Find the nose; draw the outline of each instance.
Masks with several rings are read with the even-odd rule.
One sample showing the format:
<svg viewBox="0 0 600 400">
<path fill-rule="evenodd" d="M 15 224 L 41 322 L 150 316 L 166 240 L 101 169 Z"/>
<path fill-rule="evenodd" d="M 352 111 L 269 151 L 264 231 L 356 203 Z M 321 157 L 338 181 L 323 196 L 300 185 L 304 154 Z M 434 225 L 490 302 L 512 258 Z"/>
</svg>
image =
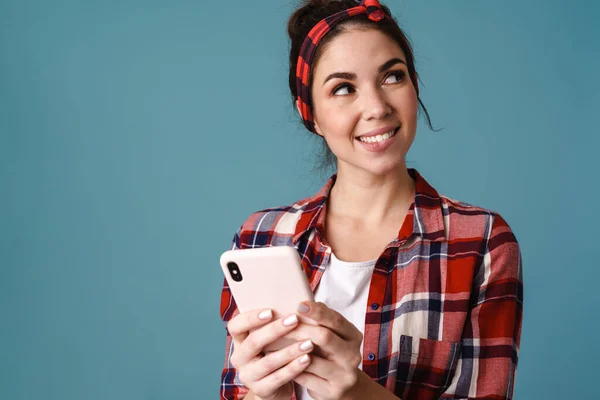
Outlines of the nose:
<svg viewBox="0 0 600 400">
<path fill-rule="evenodd" d="M 381 119 L 385 117 L 390 114 L 392 110 L 390 105 L 384 93 L 380 90 L 374 88 L 369 90 L 363 94 L 363 117 L 365 120 L 376 119 Z"/>
</svg>

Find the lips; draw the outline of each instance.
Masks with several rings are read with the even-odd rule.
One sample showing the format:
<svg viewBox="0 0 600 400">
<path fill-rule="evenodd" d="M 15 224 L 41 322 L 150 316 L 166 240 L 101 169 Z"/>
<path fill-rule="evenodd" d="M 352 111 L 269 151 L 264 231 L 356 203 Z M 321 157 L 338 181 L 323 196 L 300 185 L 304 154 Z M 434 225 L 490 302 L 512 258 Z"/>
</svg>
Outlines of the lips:
<svg viewBox="0 0 600 400">
<path fill-rule="evenodd" d="M 355 138 L 358 140 L 363 143 L 369 143 L 382 142 L 389 139 L 395 135 L 398 131 L 399 128 L 397 128 L 392 130 L 392 129 L 381 134 L 373 135 L 363 135 Z"/>
<path fill-rule="evenodd" d="M 376 153 L 382 153 L 394 143 L 395 139 L 398 135 L 397 134 L 400 128 L 399 127 L 393 130 L 393 135 L 387 139 L 381 141 L 369 142 L 362 142 L 359 138 L 355 138 L 359 144 L 359 146 L 369 152 Z"/>
<path fill-rule="evenodd" d="M 373 137 L 378 135 L 382 135 L 389 132 L 397 130 L 400 127 L 397 125 L 389 125 L 391 126 L 387 126 L 372 130 L 356 136 L 357 138 L 361 137 L 364 138 L 369 137 Z"/>
</svg>

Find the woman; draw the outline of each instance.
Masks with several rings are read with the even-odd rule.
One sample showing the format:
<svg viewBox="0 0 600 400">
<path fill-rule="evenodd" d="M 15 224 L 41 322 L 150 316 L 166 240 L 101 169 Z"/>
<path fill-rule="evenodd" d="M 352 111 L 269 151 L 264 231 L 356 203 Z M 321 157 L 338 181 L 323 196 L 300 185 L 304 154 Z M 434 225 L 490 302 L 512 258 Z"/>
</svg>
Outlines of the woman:
<svg viewBox="0 0 600 400">
<path fill-rule="evenodd" d="M 255 310 L 240 315 L 225 282 L 220 311 L 227 328 L 227 348 L 220 398 L 277 400 L 300 399 L 512 399 L 522 324 L 522 272 L 519 246 L 509 226 L 499 214 L 440 196 L 416 170 L 406 168 L 406 156 L 415 136 L 419 103 L 417 78 L 410 44 L 386 8 L 374 0 L 366 2 L 309 0 L 291 16 L 287 27 L 291 39 L 290 88 L 307 130 L 321 137 L 336 159 L 337 171 L 317 194 L 289 206 L 262 210 L 251 215 L 234 236 L 233 249 L 280 245 L 296 246 L 317 301 L 298 306 L 298 311 L 319 322 L 319 327 L 299 323 L 295 314 L 275 321 L 270 310 Z M 264 356 L 261 349 L 282 335 L 298 341 L 287 348 Z"/>
</svg>

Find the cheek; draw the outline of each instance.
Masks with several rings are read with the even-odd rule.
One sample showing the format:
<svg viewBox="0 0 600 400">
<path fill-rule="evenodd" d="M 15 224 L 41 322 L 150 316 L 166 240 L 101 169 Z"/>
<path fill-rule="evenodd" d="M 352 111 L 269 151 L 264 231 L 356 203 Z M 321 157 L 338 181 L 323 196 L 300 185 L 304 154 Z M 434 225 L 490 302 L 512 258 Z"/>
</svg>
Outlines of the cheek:
<svg viewBox="0 0 600 400">
<path fill-rule="evenodd" d="M 330 105 L 332 106 L 321 107 L 317 116 L 318 123 L 325 135 L 330 139 L 336 140 L 339 138 L 346 138 L 351 135 L 356 122 L 351 111 L 348 108 L 341 105 Z"/>
<path fill-rule="evenodd" d="M 417 118 L 418 108 L 418 100 L 416 92 L 413 87 L 413 90 L 408 91 L 398 98 L 397 110 L 398 108 L 403 118 L 406 122 L 415 122 Z"/>
</svg>

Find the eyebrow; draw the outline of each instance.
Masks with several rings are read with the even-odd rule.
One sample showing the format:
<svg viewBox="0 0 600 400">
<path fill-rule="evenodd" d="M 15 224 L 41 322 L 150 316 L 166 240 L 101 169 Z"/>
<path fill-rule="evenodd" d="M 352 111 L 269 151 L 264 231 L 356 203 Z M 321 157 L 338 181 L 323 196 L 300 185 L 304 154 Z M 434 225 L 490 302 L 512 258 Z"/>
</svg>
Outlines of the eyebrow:
<svg viewBox="0 0 600 400">
<path fill-rule="evenodd" d="M 350 80 L 356 80 L 356 74 L 348 72 L 334 72 L 327 76 L 323 82 L 323 86 L 329 80 L 334 78 L 338 78 Z M 378 72 L 381 73 L 385 71 L 393 66 L 397 64 L 402 64 L 406 65 L 405 61 L 399 58 L 392 58 L 383 64 L 378 68 Z"/>
</svg>

